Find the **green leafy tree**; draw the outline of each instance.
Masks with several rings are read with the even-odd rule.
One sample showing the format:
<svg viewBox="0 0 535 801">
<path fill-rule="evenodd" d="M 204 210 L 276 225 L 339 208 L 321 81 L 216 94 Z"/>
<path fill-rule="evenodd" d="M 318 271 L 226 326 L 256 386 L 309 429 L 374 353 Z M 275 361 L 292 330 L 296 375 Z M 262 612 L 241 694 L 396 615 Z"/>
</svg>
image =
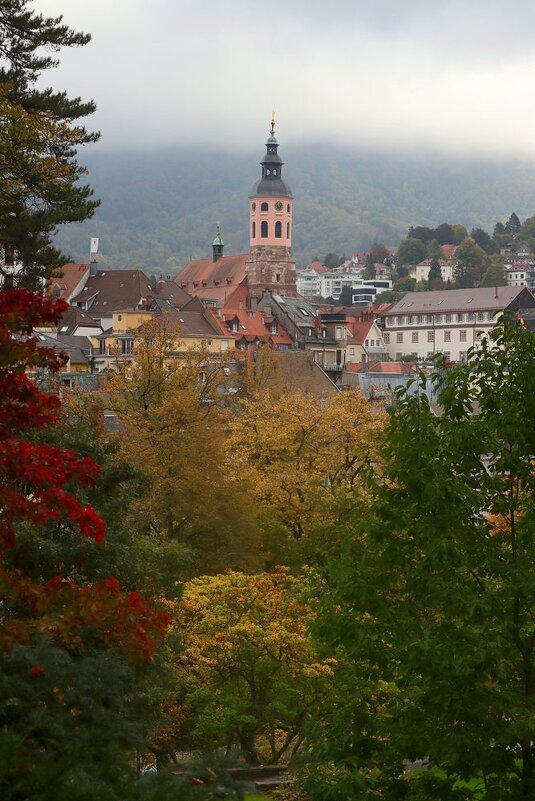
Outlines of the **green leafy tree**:
<svg viewBox="0 0 535 801">
<path fill-rule="evenodd" d="M 1 0 L 0 5 L 0 269 L 9 282 L 33 288 L 39 285 L 39 279 L 50 275 L 54 267 L 66 261 L 51 243 L 51 237 L 59 224 L 74 221 L 81 221 L 91 216 L 98 203 L 92 199 L 92 189 L 79 182 L 85 171 L 76 161 L 76 150 L 85 144 L 96 141 L 98 134 L 89 132 L 76 121 L 90 114 L 96 109 L 94 103 L 68 98 L 65 92 L 56 92 L 40 86 L 42 72 L 55 66 L 58 61 L 49 53 L 64 47 L 84 45 L 90 40 L 89 35 L 75 32 L 62 23 L 62 17 L 47 18 L 30 10 L 28 0 Z M 24 268 L 14 275 L 12 267 L 14 260 Z"/>
<path fill-rule="evenodd" d="M 306 601 L 306 581 L 291 576 L 286 568 L 277 568 L 271 572 L 254 575 L 232 572 L 210 577 L 201 577 L 188 583 L 181 601 L 175 605 L 177 630 L 184 647 L 176 662 L 177 683 L 182 687 L 186 717 L 189 711 L 190 746 L 237 748 L 248 764 L 275 763 L 286 759 L 300 748 L 304 738 L 304 725 L 310 710 L 325 693 L 331 679 L 333 659 L 318 660 L 308 629 L 314 617 L 314 610 Z"/>
<path fill-rule="evenodd" d="M 466 237 L 457 248 L 455 254 L 457 262 L 454 272 L 457 288 L 474 287 L 478 283 L 482 270 L 486 268 L 491 261 L 483 249 L 470 237 Z"/>
<path fill-rule="evenodd" d="M 503 257 L 498 255 L 493 256 L 489 265 L 483 275 L 480 284 L 481 287 L 497 286 L 506 286 L 507 284 L 504 268 Z"/>
<path fill-rule="evenodd" d="M 435 237 L 440 245 L 445 244 L 455 244 L 455 234 L 452 225 L 445 223 L 441 223 L 435 230 Z"/>
<path fill-rule="evenodd" d="M 411 227 L 408 232 L 408 237 L 418 239 L 424 243 L 430 242 L 431 240 L 435 238 L 435 231 L 427 226 L 417 226 L 415 227 Z"/>
<path fill-rule="evenodd" d="M 320 721 L 315 721 L 317 763 L 310 769 L 307 784 L 311 798 L 334 801 L 360 797 L 375 799 L 452 799 L 529 801 L 535 797 L 535 569 L 533 538 L 535 522 L 535 372 L 535 337 L 515 321 L 498 324 L 489 338 L 469 353 L 469 364 L 447 369 L 441 363 L 436 378 L 443 415 L 436 417 L 424 392 L 402 392 L 389 424 L 385 481 L 378 487 L 373 519 L 357 526 L 347 542 L 347 556 L 333 565 L 318 632 L 328 653 L 336 653 L 340 666 L 334 698 L 326 698 Z M 427 768 L 407 773 L 403 761 L 425 758 Z"/>
<path fill-rule="evenodd" d="M 330 252 L 325 255 L 323 264 L 330 269 L 334 269 L 340 266 L 341 262 L 340 257 L 335 252 Z"/>
<path fill-rule="evenodd" d="M 481 247 L 489 256 L 498 252 L 498 248 L 495 242 L 485 230 L 481 228 L 473 228 L 469 236 L 476 242 L 479 247 Z"/>
<path fill-rule="evenodd" d="M 426 256 L 426 246 L 420 239 L 409 236 L 402 240 L 399 246 L 396 256 L 396 264 L 399 266 L 412 265 L 420 263 Z"/>
<path fill-rule="evenodd" d="M 431 239 L 427 244 L 426 253 L 427 257 L 432 259 L 435 258 L 440 258 L 443 256 L 440 244 L 437 239 Z"/>
<path fill-rule="evenodd" d="M 343 285 L 341 293 L 338 302 L 339 305 L 350 306 L 352 305 L 353 291 L 349 286 Z"/>
<path fill-rule="evenodd" d="M 528 248 L 531 253 L 535 253 L 535 216 L 533 216 L 528 218 L 523 222 L 519 233 L 514 242 L 518 245 L 522 245 Z"/>
</svg>

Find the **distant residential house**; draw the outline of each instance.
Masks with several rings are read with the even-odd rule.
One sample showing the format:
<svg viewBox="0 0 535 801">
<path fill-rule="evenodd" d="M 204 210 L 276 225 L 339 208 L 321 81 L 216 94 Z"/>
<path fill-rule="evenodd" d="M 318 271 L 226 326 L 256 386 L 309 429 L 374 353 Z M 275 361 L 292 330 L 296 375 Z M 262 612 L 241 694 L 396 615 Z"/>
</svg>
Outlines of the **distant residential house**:
<svg viewBox="0 0 535 801">
<path fill-rule="evenodd" d="M 447 360 L 464 363 L 469 349 L 477 344 L 492 328 L 498 316 L 505 311 L 515 312 L 521 309 L 535 308 L 535 298 L 526 287 L 489 287 L 491 288 L 465 289 L 409 293 L 380 316 L 383 322 L 383 337 L 391 358 L 397 360 L 410 355 L 420 361 L 430 359 L 438 352 L 442 352 Z"/>
<path fill-rule="evenodd" d="M 153 284 L 141 270 L 99 270 L 92 267 L 90 273 L 82 289 L 71 297 L 71 303 L 90 315 L 105 330 L 112 326 L 113 315 L 116 310 L 141 308 L 149 306 L 154 298 L 166 299 L 175 308 L 180 308 L 192 298 L 170 279 L 161 279 Z"/>
<path fill-rule="evenodd" d="M 520 256 L 518 253 L 517 256 L 504 265 L 505 276 L 509 287 L 517 287 L 526 286 L 532 290 L 535 289 L 535 262 L 532 261 L 529 256 Z"/>
<path fill-rule="evenodd" d="M 417 283 L 428 281 L 429 274 L 431 267 L 432 260 L 427 258 L 416 265 L 411 266 L 409 269 L 409 273 L 410 277 L 415 279 Z M 453 280 L 454 272 L 454 262 L 441 258 L 440 257 L 439 262 L 442 280 L 445 283 Z"/>
<path fill-rule="evenodd" d="M 241 350 L 245 350 L 251 346 L 256 346 L 260 344 L 267 344 L 277 350 L 287 350 L 293 347 L 293 340 L 273 315 L 268 314 L 262 310 L 254 309 L 236 309 L 223 311 L 220 316 L 235 339 L 236 347 Z"/>
<path fill-rule="evenodd" d="M 58 335 L 71 336 L 89 336 L 101 334 L 103 330 L 102 327 L 89 313 L 82 311 L 79 307 L 71 305 L 64 313 L 57 328 Z"/>
<path fill-rule="evenodd" d="M 295 348 L 312 351 L 314 360 L 330 375 L 340 371 L 343 360 L 343 349 L 338 347 L 334 339 L 328 335 L 327 328 L 322 324 L 321 317 L 310 303 L 304 299 L 278 295 L 267 289 L 257 303 L 257 308 L 276 319 L 289 335 L 293 342 Z"/>
<path fill-rule="evenodd" d="M 193 298 L 180 310 L 170 308 L 163 311 L 136 308 L 119 310 L 113 313 L 112 326 L 97 337 L 91 337 L 91 354 L 94 358 L 96 370 L 116 369 L 119 365 L 132 360 L 141 342 L 145 342 L 147 326 L 154 321 L 160 321 L 164 325 L 168 326 L 171 343 L 169 358 L 180 358 L 185 354 L 192 351 L 204 351 L 208 354 L 221 354 L 234 347 L 234 339 L 224 324 L 212 309 L 204 307 L 201 301 Z"/>
<path fill-rule="evenodd" d="M 342 358 L 341 363 L 342 369 L 347 362 L 362 362 L 386 355 L 387 351 L 381 330 L 372 316 L 368 316 L 363 319 L 350 313 L 334 311 L 330 312 L 321 312 L 322 325 L 326 328 L 331 339 L 335 340 L 338 348 L 342 350 Z"/>
</svg>

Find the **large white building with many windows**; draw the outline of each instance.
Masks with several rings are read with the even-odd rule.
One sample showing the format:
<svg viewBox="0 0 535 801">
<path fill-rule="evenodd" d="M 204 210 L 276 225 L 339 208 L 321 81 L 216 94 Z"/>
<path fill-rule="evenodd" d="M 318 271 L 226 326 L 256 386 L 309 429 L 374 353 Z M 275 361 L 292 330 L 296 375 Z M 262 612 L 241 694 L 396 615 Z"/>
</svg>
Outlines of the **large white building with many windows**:
<svg viewBox="0 0 535 801">
<path fill-rule="evenodd" d="M 421 361 L 432 359 L 436 353 L 443 353 L 447 361 L 464 362 L 469 349 L 476 344 L 493 326 L 498 316 L 506 310 L 515 311 L 522 309 L 535 308 L 535 297 L 526 287 L 492 287 L 487 288 L 449 290 L 408 293 L 382 316 L 384 329 L 383 338 L 391 358 L 397 360 L 410 355 Z"/>
</svg>

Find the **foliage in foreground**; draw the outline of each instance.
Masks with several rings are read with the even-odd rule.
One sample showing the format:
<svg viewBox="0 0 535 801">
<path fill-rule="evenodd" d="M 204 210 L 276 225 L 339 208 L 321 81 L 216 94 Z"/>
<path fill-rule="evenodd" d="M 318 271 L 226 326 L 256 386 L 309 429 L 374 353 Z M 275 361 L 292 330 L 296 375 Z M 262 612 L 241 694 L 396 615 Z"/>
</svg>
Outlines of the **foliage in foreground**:
<svg viewBox="0 0 535 801">
<path fill-rule="evenodd" d="M 374 799 L 479 799 L 486 801 L 523 801 L 535 797 L 535 664 L 535 572 L 533 538 L 535 523 L 535 370 L 535 337 L 517 324 L 505 322 L 494 329 L 491 341 L 484 341 L 466 365 L 443 371 L 439 377 L 443 415 L 436 418 L 424 396 L 402 394 L 389 426 L 386 453 L 386 480 L 378 489 L 373 522 L 348 536 L 346 558 L 331 567 L 331 586 L 317 632 L 329 652 L 337 654 L 340 666 L 334 694 L 327 699 L 315 727 L 315 767 L 309 769 L 306 787 L 313 801 L 340 801 L 363 794 Z M 425 759 L 437 769 L 406 773 L 404 760 Z"/>
<path fill-rule="evenodd" d="M 271 572 L 254 575 L 232 572 L 193 580 L 186 585 L 181 601 L 175 605 L 175 615 L 184 650 L 176 658 L 177 683 L 183 688 L 181 712 L 183 727 L 197 748 L 212 749 L 223 746 L 229 754 L 236 749 L 249 764 L 272 763 L 288 760 L 303 743 L 305 722 L 311 710 L 326 691 L 332 675 L 332 660 L 319 660 L 312 645 L 308 629 L 314 617 L 313 609 L 305 600 L 306 582 L 290 575 L 287 569 L 279 568 Z"/>
</svg>

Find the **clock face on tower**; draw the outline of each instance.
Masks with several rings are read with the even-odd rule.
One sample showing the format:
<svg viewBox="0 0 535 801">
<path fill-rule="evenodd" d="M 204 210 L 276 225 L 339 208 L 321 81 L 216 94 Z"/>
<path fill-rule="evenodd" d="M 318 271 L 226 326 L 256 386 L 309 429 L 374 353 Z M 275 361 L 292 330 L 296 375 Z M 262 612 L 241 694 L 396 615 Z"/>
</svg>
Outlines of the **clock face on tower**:
<svg viewBox="0 0 535 801">
<path fill-rule="evenodd" d="M 283 207 L 283 203 L 279 201 L 275 203 L 275 209 L 278 211 L 282 211 Z"/>
</svg>

